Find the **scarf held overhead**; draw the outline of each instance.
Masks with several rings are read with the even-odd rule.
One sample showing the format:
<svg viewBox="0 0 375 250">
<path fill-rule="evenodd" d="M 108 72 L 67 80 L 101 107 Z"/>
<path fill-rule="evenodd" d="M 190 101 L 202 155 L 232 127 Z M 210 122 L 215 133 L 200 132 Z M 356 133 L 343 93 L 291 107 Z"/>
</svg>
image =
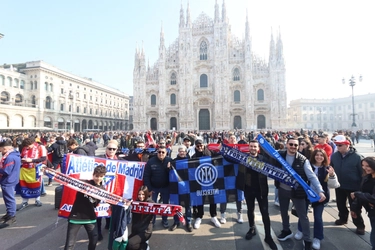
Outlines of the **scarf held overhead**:
<svg viewBox="0 0 375 250">
<path fill-rule="evenodd" d="M 292 175 L 285 171 L 281 169 L 264 162 L 262 162 L 250 156 L 249 155 L 227 145 L 223 144 L 221 148 L 220 153 L 225 158 L 236 163 L 241 164 L 253 170 L 273 179 L 281 182 L 289 186 L 294 188 L 298 184 L 296 180 L 292 177 Z"/>
</svg>

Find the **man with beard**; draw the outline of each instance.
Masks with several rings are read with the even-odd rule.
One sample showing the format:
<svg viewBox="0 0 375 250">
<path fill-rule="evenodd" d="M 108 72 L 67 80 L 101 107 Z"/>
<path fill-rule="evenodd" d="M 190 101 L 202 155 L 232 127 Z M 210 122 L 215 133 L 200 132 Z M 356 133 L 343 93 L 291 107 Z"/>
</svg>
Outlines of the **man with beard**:
<svg viewBox="0 0 375 250">
<path fill-rule="evenodd" d="M 248 210 L 247 209 L 248 220 L 250 228 L 245 237 L 247 240 L 251 240 L 254 235 L 256 235 L 255 224 L 255 217 L 254 213 L 255 205 L 255 198 L 257 200 L 262 217 L 265 233 L 265 237 L 264 241 L 269 245 L 272 250 L 277 250 L 277 247 L 271 236 L 271 224 L 268 209 L 268 193 L 269 189 L 268 187 L 267 176 L 264 175 L 242 165 L 240 165 L 238 175 L 236 180 L 236 184 L 237 188 L 244 191 L 245 198 Z M 249 146 L 249 153 L 251 157 L 255 158 L 260 161 L 267 161 L 263 156 L 258 154 L 259 150 L 259 143 L 255 140 L 251 140 Z"/>
</svg>

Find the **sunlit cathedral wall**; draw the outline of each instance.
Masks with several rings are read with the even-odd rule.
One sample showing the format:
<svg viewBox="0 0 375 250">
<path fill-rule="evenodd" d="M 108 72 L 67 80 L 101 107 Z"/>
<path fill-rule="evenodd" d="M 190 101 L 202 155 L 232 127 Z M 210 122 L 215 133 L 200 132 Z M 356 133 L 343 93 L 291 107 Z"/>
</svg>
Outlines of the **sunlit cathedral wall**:
<svg viewBox="0 0 375 250">
<path fill-rule="evenodd" d="M 271 33 L 269 62 L 267 62 L 255 55 L 252 49 L 252 41 L 250 37 L 250 29 L 247 15 L 245 26 L 245 39 L 240 39 L 231 33 L 231 26 L 227 19 L 225 2 L 223 2 L 220 15 L 219 4 L 215 3 L 214 14 L 214 20 L 203 12 L 193 23 L 190 18 L 190 10 L 188 4 L 185 19 L 183 6 L 181 6 L 178 38 L 167 49 L 165 45 L 163 28 L 160 34 L 159 57 L 155 64 L 146 66 L 145 53 L 143 49 L 136 48 L 133 77 L 134 109 L 134 130 L 141 130 L 150 129 L 155 130 L 168 130 L 174 128 L 178 130 L 214 130 L 243 129 L 247 130 L 269 128 L 275 129 L 285 127 L 287 119 L 286 105 L 285 67 L 283 53 L 283 47 L 280 34 L 278 34 L 275 42 Z"/>
</svg>

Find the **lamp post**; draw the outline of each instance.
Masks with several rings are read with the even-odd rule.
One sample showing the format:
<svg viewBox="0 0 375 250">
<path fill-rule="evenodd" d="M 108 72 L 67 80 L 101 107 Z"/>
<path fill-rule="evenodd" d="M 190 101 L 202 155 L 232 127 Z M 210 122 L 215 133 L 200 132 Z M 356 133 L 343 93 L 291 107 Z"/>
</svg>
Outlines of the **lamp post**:
<svg viewBox="0 0 375 250">
<path fill-rule="evenodd" d="M 70 90 L 69 95 L 69 99 L 71 100 L 70 111 L 70 132 L 73 133 L 74 133 L 73 124 L 72 118 L 73 106 L 73 101 L 74 97 L 72 91 L 73 90 Z"/>
<path fill-rule="evenodd" d="M 349 80 L 349 86 L 353 87 L 352 88 L 352 109 L 353 113 L 352 114 L 353 118 L 352 127 L 356 127 L 357 126 L 355 121 L 355 117 L 356 113 L 355 115 L 354 93 L 354 87 L 356 84 L 356 82 L 354 77 L 352 74 L 352 76 Z M 360 74 L 359 79 L 360 83 L 362 81 L 362 77 Z M 342 82 L 344 84 L 345 84 L 345 80 L 343 77 Z"/>
</svg>

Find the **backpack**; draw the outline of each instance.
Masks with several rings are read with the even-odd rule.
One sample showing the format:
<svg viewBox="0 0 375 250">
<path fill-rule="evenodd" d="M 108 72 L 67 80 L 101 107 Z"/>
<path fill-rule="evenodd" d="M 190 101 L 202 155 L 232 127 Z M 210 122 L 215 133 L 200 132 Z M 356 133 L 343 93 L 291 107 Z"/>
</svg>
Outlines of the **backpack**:
<svg viewBox="0 0 375 250">
<path fill-rule="evenodd" d="M 63 158 L 64 156 L 67 152 L 68 151 L 67 148 L 66 144 L 59 144 L 59 145 L 56 150 L 56 153 L 59 158 Z"/>
</svg>

